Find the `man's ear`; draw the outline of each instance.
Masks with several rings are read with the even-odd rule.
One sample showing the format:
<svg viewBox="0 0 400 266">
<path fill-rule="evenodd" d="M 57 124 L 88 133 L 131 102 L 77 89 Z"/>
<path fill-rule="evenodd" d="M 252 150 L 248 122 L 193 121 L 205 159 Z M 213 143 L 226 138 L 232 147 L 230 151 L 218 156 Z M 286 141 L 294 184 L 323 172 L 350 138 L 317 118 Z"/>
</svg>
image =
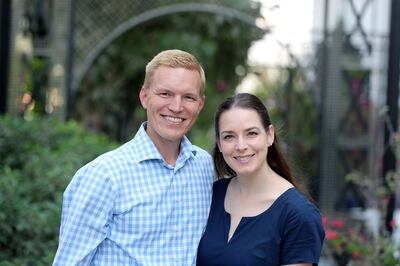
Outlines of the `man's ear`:
<svg viewBox="0 0 400 266">
<path fill-rule="evenodd" d="M 147 108 L 148 92 L 148 90 L 143 87 L 142 87 L 139 93 L 139 97 L 141 104 L 145 110 Z"/>
<path fill-rule="evenodd" d="M 205 95 L 202 95 L 200 98 L 199 106 L 197 114 L 199 114 L 203 108 L 205 103 Z"/>
</svg>

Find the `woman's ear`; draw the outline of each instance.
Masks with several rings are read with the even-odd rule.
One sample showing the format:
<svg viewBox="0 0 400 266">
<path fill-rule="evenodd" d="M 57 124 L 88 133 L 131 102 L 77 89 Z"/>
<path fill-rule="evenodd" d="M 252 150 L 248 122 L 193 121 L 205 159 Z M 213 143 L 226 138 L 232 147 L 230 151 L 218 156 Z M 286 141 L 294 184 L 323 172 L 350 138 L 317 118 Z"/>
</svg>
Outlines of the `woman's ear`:
<svg viewBox="0 0 400 266">
<path fill-rule="evenodd" d="M 216 142 L 216 143 L 219 150 L 220 152 L 221 150 L 220 143 L 218 139 Z"/>
<path fill-rule="evenodd" d="M 267 135 L 268 147 L 270 147 L 274 142 L 275 134 L 275 130 L 272 124 L 270 126 L 269 124 Z"/>
</svg>

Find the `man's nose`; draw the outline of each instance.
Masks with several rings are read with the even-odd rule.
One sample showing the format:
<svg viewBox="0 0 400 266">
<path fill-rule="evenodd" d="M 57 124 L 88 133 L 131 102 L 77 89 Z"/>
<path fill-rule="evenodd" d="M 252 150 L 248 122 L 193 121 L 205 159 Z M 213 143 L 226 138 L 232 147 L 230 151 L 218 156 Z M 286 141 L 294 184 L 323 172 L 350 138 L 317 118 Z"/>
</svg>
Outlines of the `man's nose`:
<svg viewBox="0 0 400 266">
<path fill-rule="evenodd" d="M 182 105 L 182 101 L 181 97 L 177 96 L 173 98 L 172 101 L 169 106 L 170 110 L 174 112 L 179 112 L 181 111 L 183 106 Z"/>
</svg>

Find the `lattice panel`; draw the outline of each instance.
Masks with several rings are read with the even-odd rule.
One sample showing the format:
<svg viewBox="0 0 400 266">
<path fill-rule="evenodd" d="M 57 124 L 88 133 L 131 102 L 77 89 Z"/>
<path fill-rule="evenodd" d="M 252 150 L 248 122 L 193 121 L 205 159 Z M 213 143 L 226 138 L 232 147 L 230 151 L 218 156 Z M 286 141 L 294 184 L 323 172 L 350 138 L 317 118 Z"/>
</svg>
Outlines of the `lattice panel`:
<svg viewBox="0 0 400 266">
<path fill-rule="evenodd" d="M 343 86 L 343 100 L 342 100 L 344 107 L 339 126 L 339 132 L 348 138 L 362 136 L 368 133 L 368 127 L 369 111 L 371 107 L 371 102 L 369 96 L 369 88 L 370 70 L 342 70 L 345 86 Z"/>
<path fill-rule="evenodd" d="M 76 1 L 75 20 L 75 53 L 74 57 L 75 65 L 75 69 L 78 73 L 82 67 L 82 63 L 86 60 L 88 56 L 109 34 L 117 29 L 125 22 L 132 19 L 140 19 L 144 20 L 154 18 L 168 13 L 170 9 L 193 10 L 197 8 L 200 12 L 209 9 L 215 9 L 216 6 L 228 9 L 227 12 L 238 13 L 254 18 L 253 9 L 250 9 L 240 1 L 226 0 L 204 0 L 195 2 L 179 0 L 121 0 L 117 2 L 105 0 L 98 0 L 96 1 Z"/>
<path fill-rule="evenodd" d="M 347 41 L 352 41 L 358 44 L 360 50 L 368 54 L 372 54 L 372 42 L 371 37 L 366 31 L 366 27 L 365 23 L 370 21 L 371 17 L 368 19 L 365 18 L 372 15 L 371 11 L 373 1 L 371 0 L 358 1 L 350 0 L 345 1 L 348 5 L 348 10 L 350 10 L 353 15 L 352 17 L 354 21 L 352 27 L 348 31 L 347 36 L 346 34 Z"/>
</svg>

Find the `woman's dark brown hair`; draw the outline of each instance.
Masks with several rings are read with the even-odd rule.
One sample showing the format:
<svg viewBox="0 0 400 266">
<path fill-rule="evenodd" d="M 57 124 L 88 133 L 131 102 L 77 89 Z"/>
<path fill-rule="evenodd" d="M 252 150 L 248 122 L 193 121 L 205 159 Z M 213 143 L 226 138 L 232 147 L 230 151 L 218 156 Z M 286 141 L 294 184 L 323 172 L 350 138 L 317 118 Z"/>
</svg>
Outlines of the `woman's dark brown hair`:
<svg viewBox="0 0 400 266">
<path fill-rule="evenodd" d="M 226 99 L 225 101 L 220 104 L 215 116 L 215 135 L 218 141 L 220 128 L 219 126 L 221 115 L 225 112 L 234 108 L 239 108 L 252 110 L 256 111 L 266 132 L 268 132 L 271 121 L 268 112 L 266 108 L 259 98 L 254 95 L 247 93 L 239 93 Z M 279 142 L 275 133 L 273 144 L 268 149 L 267 157 L 266 159 L 268 164 L 274 172 L 281 176 L 298 188 L 298 185 L 292 175 L 291 170 L 287 161 L 284 157 L 279 146 Z M 216 142 L 213 152 L 213 157 L 216 174 L 218 179 L 236 176 L 236 172 L 226 163 L 220 150 Z"/>
</svg>

